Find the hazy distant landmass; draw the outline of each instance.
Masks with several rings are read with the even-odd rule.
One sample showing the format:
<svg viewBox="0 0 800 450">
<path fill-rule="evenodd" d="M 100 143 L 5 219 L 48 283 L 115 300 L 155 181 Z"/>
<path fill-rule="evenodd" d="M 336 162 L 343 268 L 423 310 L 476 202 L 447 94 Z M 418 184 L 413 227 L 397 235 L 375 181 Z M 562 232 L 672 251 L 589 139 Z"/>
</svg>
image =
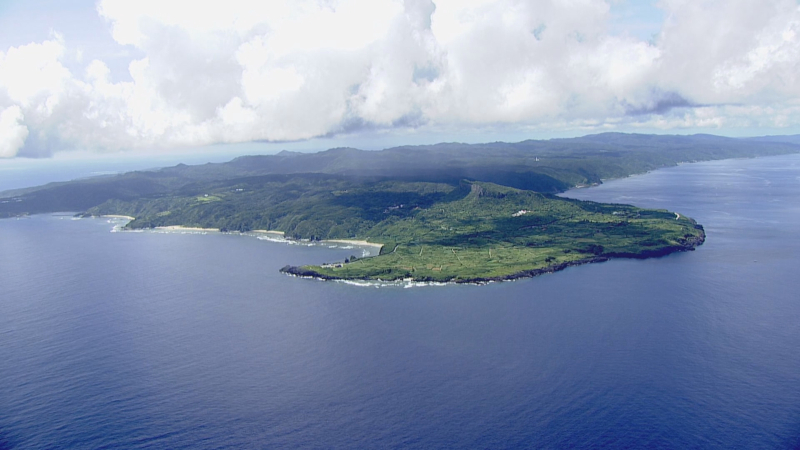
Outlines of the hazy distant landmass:
<svg viewBox="0 0 800 450">
<path fill-rule="evenodd" d="M 330 279 L 408 279 L 432 281 L 484 281 L 530 276 L 580 263 L 599 261 L 612 257 L 647 257 L 692 249 L 704 241 L 703 228 L 689 218 L 673 212 L 565 199 L 552 195 L 569 189 L 688 162 L 774 155 L 800 152 L 800 139 L 796 136 L 737 139 L 709 135 L 671 136 L 608 133 L 569 139 L 479 144 L 450 143 L 373 151 L 339 148 L 317 153 L 282 152 L 276 155 L 240 157 L 226 163 L 171 167 L 39 186 L 0 193 L 0 217 L 62 211 L 80 211 L 87 215 L 125 215 L 135 217 L 128 225 L 129 229 L 179 225 L 232 231 L 277 230 L 294 239 L 360 239 L 384 245 L 379 256 L 319 266 L 285 267 L 287 273 Z"/>
</svg>

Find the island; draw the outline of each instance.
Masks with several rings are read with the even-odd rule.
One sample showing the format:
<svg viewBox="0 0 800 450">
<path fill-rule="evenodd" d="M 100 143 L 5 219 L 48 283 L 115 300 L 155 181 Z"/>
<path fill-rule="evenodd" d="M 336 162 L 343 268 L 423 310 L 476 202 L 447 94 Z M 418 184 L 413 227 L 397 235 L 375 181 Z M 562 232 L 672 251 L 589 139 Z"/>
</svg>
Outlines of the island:
<svg viewBox="0 0 800 450">
<path fill-rule="evenodd" d="M 309 261 L 309 265 L 282 267 L 282 273 L 325 280 L 360 280 L 479 283 L 530 277 L 576 265 L 618 258 L 649 258 L 697 248 L 706 238 L 703 227 L 679 212 L 575 200 L 556 195 L 570 188 L 600 184 L 605 179 L 622 177 L 689 162 L 738 157 L 756 157 L 800 152 L 800 144 L 769 139 L 735 139 L 704 135 L 690 136 L 662 136 L 609 133 L 579 138 L 514 143 L 460 144 L 453 143 L 372 151 L 333 149 L 317 153 L 282 152 L 276 155 L 240 157 L 226 163 L 171 167 L 77 180 L 0 193 L 0 218 L 49 212 L 78 211 L 80 216 L 123 216 L 133 218 L 124 228 L 133 229 L 180 227 L 237 232 L 268 230 L 283 233 L 285 238 L 312 242 L 338 240 L 356 241 L 381 246 L 377 256 L 352 255 L 341 261 Z"/>
</svg>

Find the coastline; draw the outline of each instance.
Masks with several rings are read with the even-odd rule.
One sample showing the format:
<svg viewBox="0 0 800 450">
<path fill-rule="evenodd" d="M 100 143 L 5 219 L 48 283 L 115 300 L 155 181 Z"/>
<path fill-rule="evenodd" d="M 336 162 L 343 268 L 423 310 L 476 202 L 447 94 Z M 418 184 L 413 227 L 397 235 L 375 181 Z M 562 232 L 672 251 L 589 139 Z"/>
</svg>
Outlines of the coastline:
<svg viewBox="0 0 800 450">
<path fill-rule="evenodd" d="M 285 235 L 285 232 L 274 230 L 251 230 L 246 232 L 247 233 L 272 234 Z"/>
<path fill-rule="evenodd" d="M 181 231 L 204 232 L 221 232 L 219 228 L 214 228 L 192 227 L 180 225 L 172 225 L 168 226 L 161 226 L 153 228 L 153 230 L 166 231 L 175 231 L 177 232 Z M 248 233 L 265 234 L 285 235 L 285 232 L 274 230 L 251 230 L 246 232 L 242 232 L 242 234 Z M 130 221 L 135 220 L 135 217 L 123 215 L 102 215 L 103 218 L 114 218 L 127 219 Z"/>
<path fill-rule="evenodd" d="M 402 281 L 421 283 L 463 284 L 484 285 L 493 282 L 508 281 L 512 281 L 524 278 L 531 278 L 548 273 L 553 273 L 574 266 L 607 261 L 612 258 L 606 257 L 595 257 L 591 258 L 567 262 L 556 265 L 523 271 L 499 277 L 480 277 L 461 279 L 438 280 L 427 277 L 415 278 L 417 277 L 390 279 L 383 279 L 379 277 L 374 278 L 366 277 L 351 278 L 332 276 L 320 273 L 310 269 L 305 269 L 301 267 L 287 265 L 280 269 L 281 273 L 300 278 L 314 279 L 322 281 L 356 281 L 386 283 L 394 283 Z"/>
<path fill-rule="evenodd" d="M 112 215 L 102 215 L 99 217 L 106 218 L 115 218 L 126 219 L 130 221 L 136 220 L 135 219 L 135 217 L 124 215 L 116 215 L 110 214 Z"/>
<path fill-rule="evenodd" d="M 330 239 L 318 241 L 322 244 L 343 244 L 369 248 L 379 255 L 384 244 L 372 243 L 365 240 L 345 239 Z M 161 226 L 153 228 L 153 230 L 171 232 L 222 232 L 217 228 L 192 227 L 179 225 L 171 225 L 169 226 Z M 250 233 L 262 235 L 272 235 L 285 236 L 285 232 L 274 230 L 252 230 L 244 232 L 240 232 L 240 234 L 246 234 Z M 134 217 L 122 215 L 104 215 L 99 217 L 114 218 L 122 218 L 135 221 Z M 298 241 L 294 239 L 283 237 L 288 241 Z"/>
<path fill-rule="evenodd" d="M 323 281 L 355 281 L 389 283 L 396 283 L 402 281 L 418 283 L 463 284 L 483 285 L 494 282 L 507 281 L 512 281 L 525 278 L 530 278 L 549 273 L 554 273 L 570 267 L 607 261 L 611 259 L 646 259 L 666 256 L 678 252 L 693 251 L 705 242 L 706 234 L 701 226 L 701 235 L 696 238 L 690 240 L 683 245 L 677 245 L 657 250 L 640 253 L 611 253 L 583 259 L 565 262 L 559 264 L 532 269 L 495 277 L 477 277 L 462 279 L 439 280 L 428 277 L 419 277 L 384 279 L 377 277 L 355 277 L 351 278 L 328 275 L 320 273 L 306 266 L 302 267 L 287 265 L 280 269 L 280 272 L 294 277 L 315 279 Z"/>
<path fill-rule="evenodd" d="M 155 227 L 154 230 L 167 231 L 182 231 L 203 232 L 219 232 L 220 230 L 216 228 L 187 227 L 178 225 L 169 226 Z"/>
<path fill-rule="evenodd" d="M 370 247 L 375 249 L 379 254 L 384 245 L 385 244 L 373 243 L 369 242 L 365 240 L 337 239 L 328 239 L 320 241 L 323 243 L 346 244 L 358 246 Z"/>
</svg>

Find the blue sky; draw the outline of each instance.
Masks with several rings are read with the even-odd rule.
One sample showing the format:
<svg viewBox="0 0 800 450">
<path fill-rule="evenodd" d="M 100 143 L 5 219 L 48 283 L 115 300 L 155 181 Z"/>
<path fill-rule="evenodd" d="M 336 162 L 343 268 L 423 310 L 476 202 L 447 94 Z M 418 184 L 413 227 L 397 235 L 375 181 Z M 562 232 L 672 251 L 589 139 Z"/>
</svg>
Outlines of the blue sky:
<svg viewBox="0 0 800 450">
<path fill-rule="evenodd" d="M 610 15 L 611 23 L 610 28 L 612 33 L 623 35 L 627 34 L 633 36 L 642 41 L 651 41 L 657 38 L 665 19 L 665 11 L 658 7 L 658 2 L 654 0 L 633 0 L 625 1 L 610 2 Z"/>
<path fill-rule="evenodd" d="M 800 13 L 797 0 L 655 0 L 299 0 L 196 2 L 180 0 L 4 1 L 0 1 L 0 158 L 125 154 L 206 153 L 232 154 L 273 152 L 285 148 L 309 152 L 342 145 L 369 149 L 447 141 L 476 142 L 564 137 L 608 131 L 731 135 L 794 134 L 800 132 Z"/>
</svg>

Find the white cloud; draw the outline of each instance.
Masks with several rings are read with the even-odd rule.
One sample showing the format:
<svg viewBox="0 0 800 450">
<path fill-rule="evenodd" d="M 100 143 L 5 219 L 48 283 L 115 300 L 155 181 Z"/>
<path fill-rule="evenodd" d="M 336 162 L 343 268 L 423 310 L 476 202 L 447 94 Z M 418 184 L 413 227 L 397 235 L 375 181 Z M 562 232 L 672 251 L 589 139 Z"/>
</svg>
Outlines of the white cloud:
<svg viewBox="0 0 800 450">
<path fill-rule="evenodd" d="M 799 59 L 797 30 L 800 25 L 800 7 L 795 0 L 756 1 L 752 0 L 705 1 L 664 0 L 664 6 L 669 14 L 659 44 L 662 55 L 659 66 L 659 82 L 680 91 L 684 96 L 700 103 L 727 103 L 776 101 L 775 94 L 797 96 L 800 92 L 796 76 Z"/>
<path fill-rule="evenodd" d="M 46 96 L 43 100 L 53 102 L 52 98 L 57 98 L 63 89 L 64 84 L 71 76 L 68 70 L 58 62 L 64 51 L 63 39 L 59 36 L 55 38 L 41 43 L 33 43 L 18 47 L 12 47 L 4 54 L 0 52 L 0 87 L 4 88 L 12 101 L 26 107 L 36 101 L 38 97 Z"/>
<path fill-rule="evenodd" d="M 15 105 L 0 111 L 0 158 L 6 158 L 15 156 L 24 143 L 28 135 L 28 131 L 27 127 L 21 124 L 23 117 L 20 107 Z"/>
<path fill-rule="evenodd" d="M 498 126 L 529 130 L 622 127 L 677 127 L 796 126 L 800 96 L 800 12 L 796 0 L 661 0 L 666 19 L 660 36 L 651 42 L 612 33 L 610 3 L 603 0 L 302 0 L 201 2 L 170 0 L 100 0 L 97 12 L 109 22 L 117 44 L 135 47 L 141 58 L 130 61 L 128 81 L 115 81 L 105 61 L 92 60 L 74 75 L 65 66 L 65 55 L 77 53 L 61 35 L 0 52 L 0 108 L 4 116 L 3 154 L 42 156 L 61 149 L 117 150 L 260 140 L 295 140 L 363 129 L 413 127 L 421 129 Z"/>
</svg>

